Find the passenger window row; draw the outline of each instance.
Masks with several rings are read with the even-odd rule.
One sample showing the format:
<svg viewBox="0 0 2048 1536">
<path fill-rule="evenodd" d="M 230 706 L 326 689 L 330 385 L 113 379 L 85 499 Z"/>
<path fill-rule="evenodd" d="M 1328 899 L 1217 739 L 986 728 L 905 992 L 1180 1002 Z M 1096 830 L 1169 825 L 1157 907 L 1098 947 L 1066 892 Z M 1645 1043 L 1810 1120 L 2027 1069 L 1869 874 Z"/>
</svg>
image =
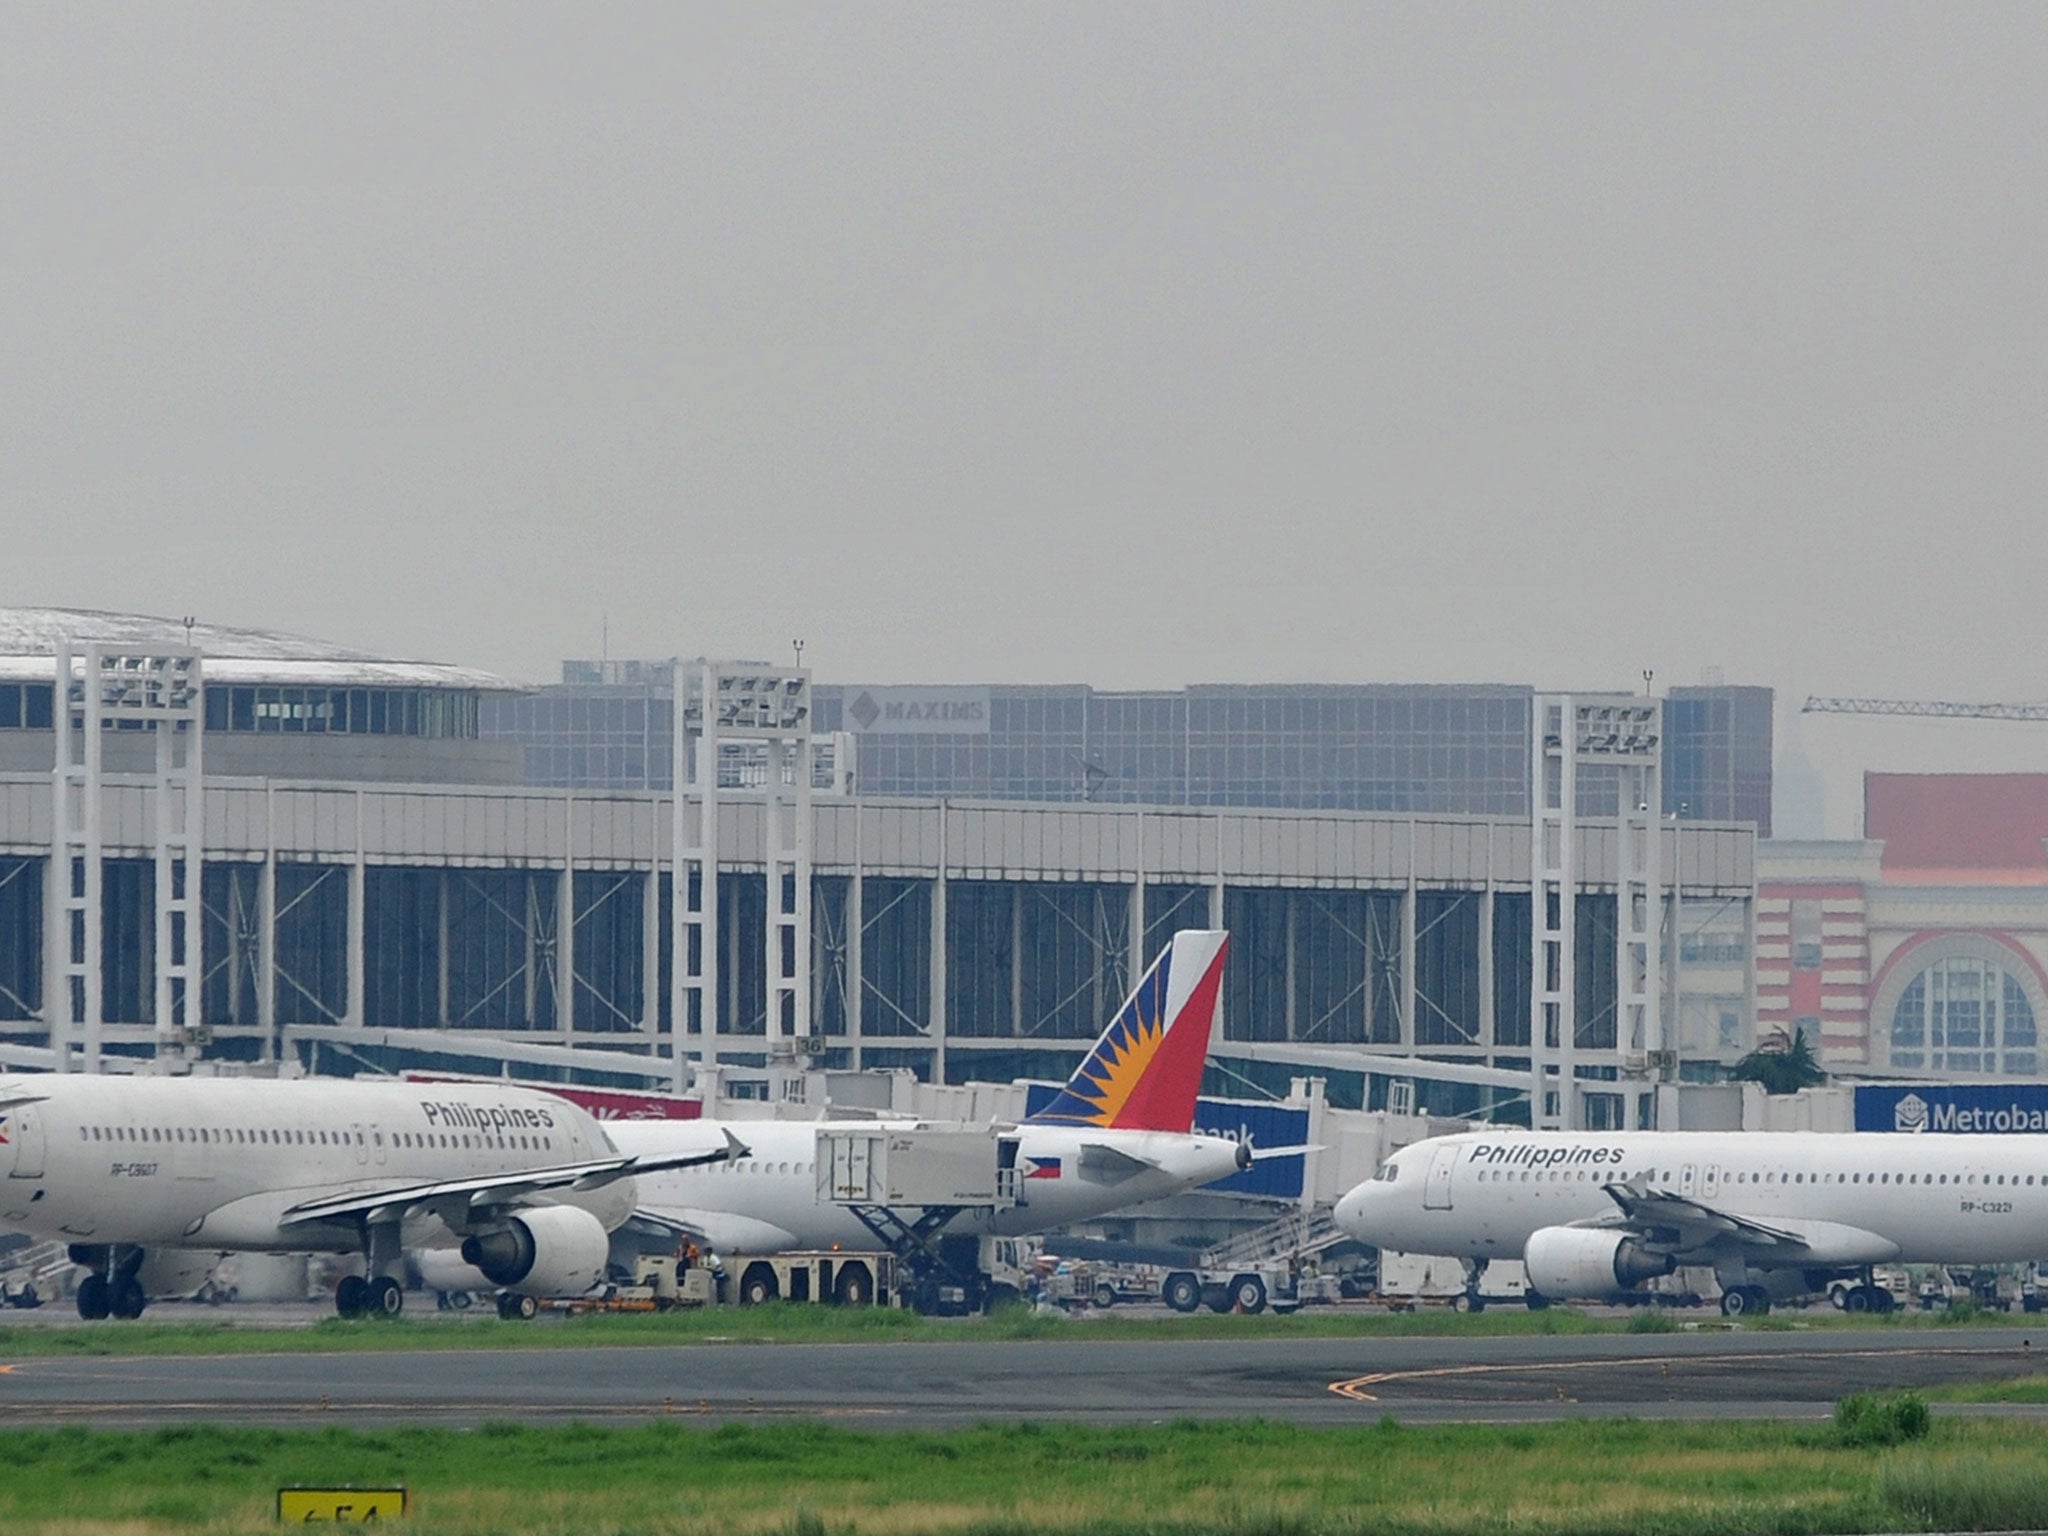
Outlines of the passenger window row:
<svg viewBox="0 0 2048 1536">
<path fill-rule="evenodd" d="M 387 1146 L 387 1135 L 380 1130 L 370 1132 L 291 1128 L 201 1128 L 146 1126 L 80 1126 L 79 1140 L 89 1142 L 212 1144 L 216 1145 Z M 552 1137 L 526 1134 L 493 1137 L 477 1134 L 395 1132 L 388 1136 L 388 1146 L 409 1149 L 443 1148 L 450 1149 L 552 1150 Z"/>
<path fill-rule="evenodd" d="M 1939 1186 L 1955 1185 L 2020 1187 L 2037 1185 L 2037 1175 L 1960 1173 L 1822 1173 L 1765 1171 L 1761 1172 L 1736 1171 L 1720 1176 L 1720 1183 L 1773 1185 L 1840 1184 Z M 1636 1182 L 1666 1186 L 1681 1182 L 1680 1169 L 1651 1169 L 1628 1172 L 1573 1170 L 1479 1170 L 1478 1182 L 1558 1183 L 1563 1182 L 1629 1183 Z M 2039 1175 L 2039 1183 L 2048 1187 L 2048 1175 Z"/>
</svg>

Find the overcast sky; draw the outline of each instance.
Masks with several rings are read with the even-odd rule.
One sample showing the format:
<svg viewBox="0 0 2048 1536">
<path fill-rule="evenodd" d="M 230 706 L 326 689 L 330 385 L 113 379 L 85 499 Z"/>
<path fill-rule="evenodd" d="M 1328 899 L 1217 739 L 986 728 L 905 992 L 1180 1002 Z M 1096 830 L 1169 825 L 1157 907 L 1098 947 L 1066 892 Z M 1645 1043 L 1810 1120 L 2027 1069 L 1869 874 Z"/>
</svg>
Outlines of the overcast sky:
<svg viewBox="0 0 2048 1536">
<path fill-rule="evenodd" d="M 827 680 L 1084 680 L 1111 687 L 1217 680 L 1494 680 L 1581 687 L 1698 681 L 1706 667 L 1783 692 L 2047 698 L 2048 6 L 1208 6 L 0 6 L 0 10 L 0 602 L 188 612 L 546 679 L 572 654 L 655 654 L 787 655 L 793 637 Z M 1969 750 L 2048 761 L 2048 735 L 1964 732 Z"/>
</svg>

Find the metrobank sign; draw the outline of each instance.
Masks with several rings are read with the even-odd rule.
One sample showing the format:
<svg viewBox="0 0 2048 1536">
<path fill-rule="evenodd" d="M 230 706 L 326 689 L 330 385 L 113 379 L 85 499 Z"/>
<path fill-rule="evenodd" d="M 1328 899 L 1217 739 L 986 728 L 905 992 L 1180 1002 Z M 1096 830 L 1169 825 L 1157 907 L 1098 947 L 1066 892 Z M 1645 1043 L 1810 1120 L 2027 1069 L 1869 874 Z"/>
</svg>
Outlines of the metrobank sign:
<svg viewBox="0 0 2048 1536">
<path fill-rule="evenodd" d="M 1858 1087 L 1855 1091 L 1855 1125 L 1856 1131 L 1967 1134 L 2048 1133 L 2048 1084 L 2022 1083 L 1900 1087 Z"/>
</svg>

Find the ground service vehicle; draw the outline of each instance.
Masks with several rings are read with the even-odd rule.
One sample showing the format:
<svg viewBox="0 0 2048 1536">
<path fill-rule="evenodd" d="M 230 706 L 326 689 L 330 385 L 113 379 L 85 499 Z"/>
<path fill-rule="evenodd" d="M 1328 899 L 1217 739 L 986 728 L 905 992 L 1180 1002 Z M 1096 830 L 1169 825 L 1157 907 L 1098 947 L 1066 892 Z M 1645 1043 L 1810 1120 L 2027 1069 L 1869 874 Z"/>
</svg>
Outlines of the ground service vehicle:
<svg viewBox="0 0 2048 1536">
<path fill-rule="evenodd" d="M 749 1258 L 738 1274 L 735 1300 L 741 1305 L 756 1305 L 778 1300 L 833 1303 L 851 1306 L 902 1306 L 908 1303 L 899 1286 L 896 1260 L 888 1253 L 825 1250 L 785 1252 Z"/>
<path fill-rule="evenodd" d="M 1205 1305 L 1218 1314 L 1239 1311 L 1254 1314 L 1264 1311 L 1271 1300 L 1298 1306 L 1293 1279 L 1285 1265 L 1239 1267 L 1228 1271 L 1185 1268 L 1168 1270 L 1161 1282 L 1160 1299 L 1177 1312 L 1192 1313 Z"/>
</svg>

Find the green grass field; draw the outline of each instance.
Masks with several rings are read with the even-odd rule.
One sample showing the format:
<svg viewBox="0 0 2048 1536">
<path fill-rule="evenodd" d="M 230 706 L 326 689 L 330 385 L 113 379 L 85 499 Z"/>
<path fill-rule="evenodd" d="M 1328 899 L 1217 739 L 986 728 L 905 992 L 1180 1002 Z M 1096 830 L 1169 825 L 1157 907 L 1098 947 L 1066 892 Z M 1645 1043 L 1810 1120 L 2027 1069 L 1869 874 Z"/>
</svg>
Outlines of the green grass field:
<svg viewBox="0 0 2048 1536">
<path fill-rule="evenodd" d="M 325 1318 L 308 1327 L 253 1326 L 209 1312 L 194 1320 L 98 1323 L 90 1326 L 0 1325 L 0 1361 L 51 1355 L 306 1353 L 408 1349 L 484 1349 L 762 1342 L 813 1343 L 901 1340 L 1124 1339 L 1243 1337 L 1405 1337 L 1581 1334 L 1726 1326 L 1716 1312 L 1643 1312 L 1596 1318 L 1559 1306 L 1535 1314 L 1517 1307 L 1498 1307 L 1473 1317 L 1438 1308 L 1400 1314 L 1351 1308 L 1309 1309 L 1291 1316 L 1097 1314 L 1079 1318 L 1035 1315 L 1017 1306 L 980 1319 L 929 1319 L 893 1309 L 841 1309 L 780 1303 L 756 1308 L 573 1317 L 547 1316 L 529 1323 L 507 1323 L 482 1313 L 419 1316 L 392 1321 Z M 1817 1307 L 1803 1312 L 1781 1312 L 1739 1325 L 1750 1330 L 1942 1328 L 2019 1325 L 2023 1319 L 1990 1312 L 1951 1322 L 1944 1313 L 1854 1317 Z"/>
<path fill-rule="evenodd" d="M 1561 1307 L 1538 1313 L 1506 1309 L 1469 1318 L 1446 1312 L 1400 1314 L 1324 1311 L 1284 1317 L 1199 1314 L 1183 1317 L 1099 1315 L 1083 1319 L 1035 1315 L 1017 1306 L 980 1319 L 933 1319 L 894 1309 L 844 1309 L 778 1303 L 757 1307 L 651 1314 L 548 1316 L 526 1323 L 508 1323 L 483 1314 L 388 1320 L 324 1318 L 308 1327 L 257 1327 L 213 1316 L 187 1322 L 109 1322 L 82 1327 L 0 1326 L 0 1360 L 54 1355 L 197 1354 L 415 1349 L 483 1349 L 762 1342 L 813 1343 L 906 1340 L 946 1341 L 1070 1338 L 1429 1336 L 1443 1334 L 1574 1334 L 1615 1330 L 1616 1326 Z"/>
<path fill-rule="evenodd" d="M 1545 1426 L 1305 1429 L 1256 1422 L 1120 1427 L 1001 1425 L 943 1434 L 863 1433 L 805 1420 L 699 1429 L 676 1424 L 604 1428 L 288 1432 L 190 1425 L 139 1434 L 68 1429 L 0 1434 L 0 1520 L 9 1528 L 82 1535 L 273 1530 L 274 1493 L 281 1484 L 406 1484 L 416 1533 L 685 1533 L 690 1536 L 1024 1533 L 1312 1536 L 1329 1533 L 1671 1536 L 2015 1527 L 2048 1524 L 2048 1439 L 2025 1423 L 1938 1420 L 1928 1438 L 1890 1447 L 1855 1446 L 1830 1426 L 1579 1421 Z"/>
</svg>

